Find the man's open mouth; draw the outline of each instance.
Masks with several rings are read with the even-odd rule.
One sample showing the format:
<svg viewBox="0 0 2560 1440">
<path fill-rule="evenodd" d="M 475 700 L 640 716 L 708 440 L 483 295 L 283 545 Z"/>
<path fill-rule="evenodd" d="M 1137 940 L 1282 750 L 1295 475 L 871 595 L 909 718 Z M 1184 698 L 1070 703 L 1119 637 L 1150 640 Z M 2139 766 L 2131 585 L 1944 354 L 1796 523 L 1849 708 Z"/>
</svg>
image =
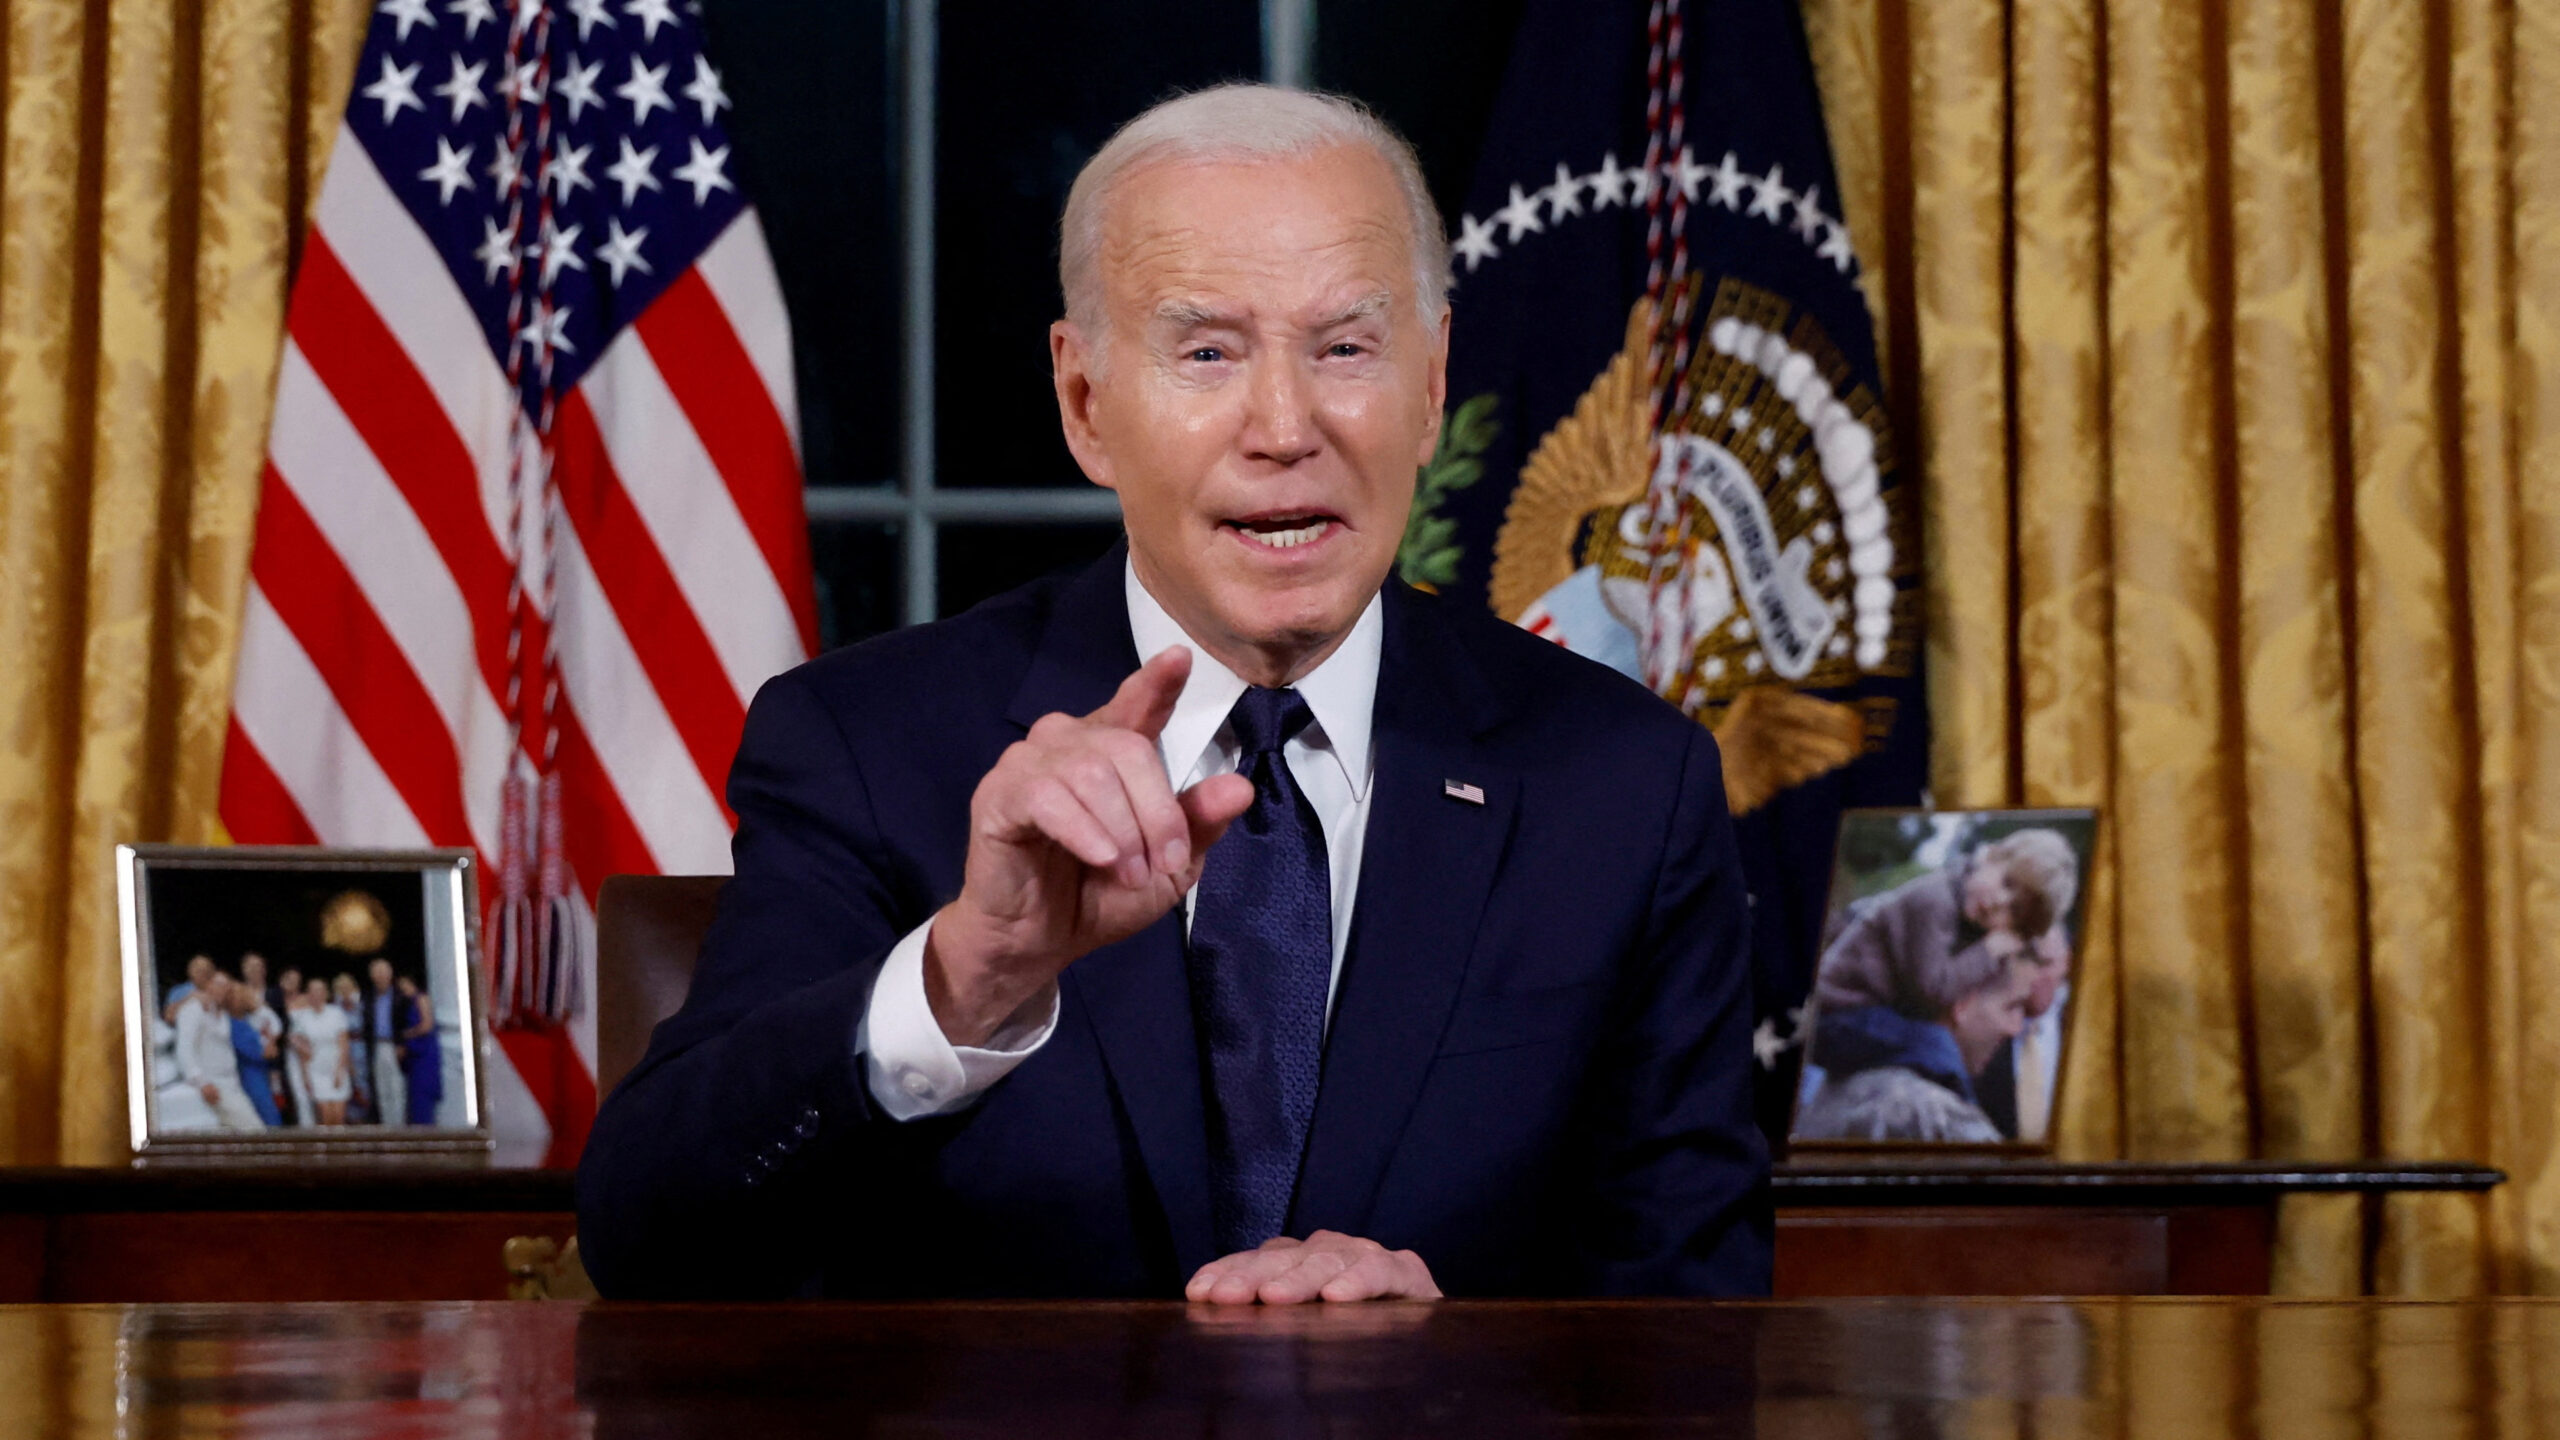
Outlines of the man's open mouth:
<svg viewBox="0 0 2560 1440">
<path fill-rule="evenodd" d="M 1339 522 L 1336 516 L 1320 512 L 1258 516 L 1224 522 L 1228 527 L 1235 530 L 1252 542 L 1273 549 L 1290 549 L 1316 542 Z"/>
</svg>

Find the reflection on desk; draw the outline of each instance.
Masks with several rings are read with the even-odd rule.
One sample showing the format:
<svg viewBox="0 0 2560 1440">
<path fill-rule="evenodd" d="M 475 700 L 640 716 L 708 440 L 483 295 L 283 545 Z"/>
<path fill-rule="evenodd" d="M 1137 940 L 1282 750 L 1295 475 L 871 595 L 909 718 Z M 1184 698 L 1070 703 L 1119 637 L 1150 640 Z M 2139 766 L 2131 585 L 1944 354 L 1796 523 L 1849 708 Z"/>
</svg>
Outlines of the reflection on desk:
<svg viewBox="0 0 2560 1440">
<path fill-rule="evenodd" d="M 2061 1437 L 2544 1437 L 2560 1424 L 2560 1304 L 2530 1301 L 2427 1303 L 2108 1300 L 1762 1304 L 1462 1302 L 1223 1312 L 1168 1304 L 659 1307 L 484 1303 L 262 1306 L 0 1307 L 0 1434 L 760 1435 L 881 1431 L 976 1435 L 1508 1434 L 1601 1428 L 1614 1435 Z"/>
</svg>

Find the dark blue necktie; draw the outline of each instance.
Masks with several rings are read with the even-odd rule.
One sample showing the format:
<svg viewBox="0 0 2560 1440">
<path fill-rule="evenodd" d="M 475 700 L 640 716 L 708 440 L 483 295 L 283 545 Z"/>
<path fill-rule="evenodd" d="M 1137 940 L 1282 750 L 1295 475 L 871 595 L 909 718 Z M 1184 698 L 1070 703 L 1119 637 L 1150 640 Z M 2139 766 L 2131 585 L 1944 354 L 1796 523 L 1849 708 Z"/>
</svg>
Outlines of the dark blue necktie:
<svg viewBox="0 0 2560 1440">
<path fill-rule="evenodd" d="M 1239 699 L 1228 720 L 1240 751 L 1238 769 L 1255 786 L 1255 799 L 1210 852 L 1198 884 L 1189 937 L 1188 975 L 1207 1091 L 1213 1220 L 1221 1254 L 1251 1249 L 1280 1233 L 1288 1212 L 1317 1092 L 1331 959 L 1330 881 L 1324 836 L 1314 811 L 1285 762 L 1282 746 L 1311 722 L 1311 711 L 1296 690 L 1252 687 Z"/>
</svg>

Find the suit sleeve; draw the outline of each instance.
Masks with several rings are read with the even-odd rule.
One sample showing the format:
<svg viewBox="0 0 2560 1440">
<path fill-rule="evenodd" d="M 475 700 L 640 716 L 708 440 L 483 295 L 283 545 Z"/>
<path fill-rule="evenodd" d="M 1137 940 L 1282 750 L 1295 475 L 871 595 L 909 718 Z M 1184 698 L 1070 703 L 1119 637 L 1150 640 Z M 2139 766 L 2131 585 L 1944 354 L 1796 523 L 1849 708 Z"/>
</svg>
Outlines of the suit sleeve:
<svg viewBox="0 0 2560 1440">
<path fill-rule="evenodd" d="M 879 1146 L 895 1124 L 871 1102 L 855 1047 L 856 1030 L 883 956 L 930 912 L 930 890 L 915 866 L 881 835 L 855 757 L 831 715 L 795 672 L 767 684 L 750 709 L 727 793 L 738 820 L 734 868 L 681 1011 L 658 1028 L 647 1054 L 600 1109 L 577 1178 L 581 1256 L 602 1293 L 614 1297 L 753 1297 L 798 1294 L 813 1281 L 826 1238 L 843 1234 L 845 1206 L 820 1209 L 829 1176 Z"/>
<path fill-rule="evenodd" d="M 1773 1277 L 1769 1155 L 1755 1116 L 1748 900 L 1714 741 L 1702 726 L 1691 733 L 1646 928 L 1630 967 L 1603 1067 L 1595 1077 L 1591 1113 L 1591 1186 L 1578 1229 L 1575 1286 L 1582 1294 L 1766 1296 Z"/>
</svg>

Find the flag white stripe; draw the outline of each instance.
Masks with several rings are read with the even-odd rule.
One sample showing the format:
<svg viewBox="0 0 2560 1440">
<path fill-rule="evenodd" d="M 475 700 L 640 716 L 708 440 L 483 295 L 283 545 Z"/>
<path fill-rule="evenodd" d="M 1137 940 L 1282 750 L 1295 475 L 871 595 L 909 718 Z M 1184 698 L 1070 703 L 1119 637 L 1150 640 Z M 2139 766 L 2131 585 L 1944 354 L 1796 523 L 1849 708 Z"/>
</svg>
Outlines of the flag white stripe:
<svg viewBox="0 0 2560 1440">
<path fill-rule="evenodd" d="M 468 607 L 432 538 L 297 346 L 288 337 L 278 379 L 278 420 L 270 437 L 270 459 L 350 575 L 437 710 L 464 766 L 464 808 L 474 844 L 489 856 L 497 853 L 507 731 L 503 713 L 479 669 Z"/>
<path fill-rule="evenodd" d="M 564 691 L 626 812 L 661 874 L 729 873 L 729 825 L 593 574 L 573 525 L 558 529 L 558 644 Z"/>
<path fill-rule="evenodd" d="M 508 430 L 516 415 L 513 396 L 481 325 L 442 259 L 379 174 L 363 145 L 341 124 L 313 221 L 378 317 L 399 342 L 472 457 L 483 511 L 494 537 L 504 537 L 507 517 Z"/>
<path fill-rule="evenodd" d="M 252 580 L 243 612 L 240 671 L 256 683 L 241 685 L 234 699 L 234 716 L 323 844 L 419 847 L 430 843 L 426 832 L 364 744 L 307 654 Z"/>
<path fill-rule="evenodd" d="M 713 294 L 782 417 L 797 460 L 800 444 L 795 378 L 788 315 L 757 213 L 751 205 L 740 213 L 695 265 Z"/>
<path fill-rule="evenodd" d="M 714 463 L 634 328 L 625 329 L 582 382 L 616 475 L 744 705 L 765 679 L 804 660 L 788 602 Z"/>
</svg>

